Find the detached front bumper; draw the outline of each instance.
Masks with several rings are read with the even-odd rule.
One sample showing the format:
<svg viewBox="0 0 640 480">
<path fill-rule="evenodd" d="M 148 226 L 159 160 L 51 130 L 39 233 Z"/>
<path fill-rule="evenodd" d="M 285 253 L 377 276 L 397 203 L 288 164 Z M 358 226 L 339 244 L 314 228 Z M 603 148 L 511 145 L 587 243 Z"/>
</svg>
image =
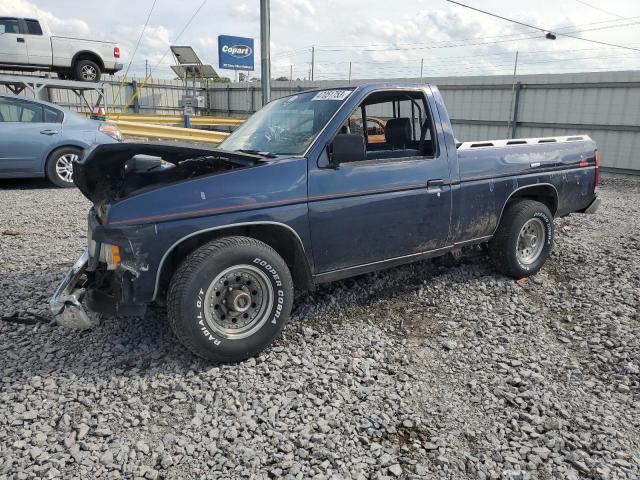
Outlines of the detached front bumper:
<svg viewBox="0 0 640 480">
<path fill-rule="evenodd" d="M 83 253 L 73 266 L 68 272 L 63 280 L 59 285 L 49 302 L 50 307 L 55 323 L 65 327 L 84 330 L 95 326 L 97 322 L 91 319 L 84 309 L 81 303 L 86 292 L 84 276 L 88 264 L 89 256 L 88 250 L 86 248 Z"/>
</svg>

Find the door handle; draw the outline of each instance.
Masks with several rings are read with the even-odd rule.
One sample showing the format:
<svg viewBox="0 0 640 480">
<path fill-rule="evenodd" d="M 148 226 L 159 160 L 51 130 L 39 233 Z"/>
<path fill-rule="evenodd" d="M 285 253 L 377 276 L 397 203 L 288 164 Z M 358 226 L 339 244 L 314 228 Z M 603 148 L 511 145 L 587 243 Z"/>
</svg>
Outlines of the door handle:
<svg viewBox="0 0 640 480">
<path fill-rule="evenodd" d="M 16 39 L 18 43 L 24 43 L 25 41 L 26 40 L 22 37 L 19 37 Z"/>
<path fill-rule="evenodd" d="M 434 180 L 429 180 L 427 183 L 427 188 L 439 188 L 444 186 L 444 180 L 442 179 L 432 179 Z"/>
<path fill-rule="evenodd" d="M 59 133 L 59 131 L 50 129 L 47 129 L 40 131 L 40 133 L 46 135 L 50 135 L 48 136 L 54 135 Z"/>
</svg>

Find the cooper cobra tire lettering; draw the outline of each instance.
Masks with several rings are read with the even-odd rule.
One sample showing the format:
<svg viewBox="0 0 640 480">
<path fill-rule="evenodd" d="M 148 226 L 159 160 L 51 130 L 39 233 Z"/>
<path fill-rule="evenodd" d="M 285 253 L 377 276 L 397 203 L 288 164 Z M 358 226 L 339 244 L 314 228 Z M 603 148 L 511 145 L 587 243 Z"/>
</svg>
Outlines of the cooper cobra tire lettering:
<svg viewBox="0 0 640 480">
<path fill-rule="evenodd" d="M 265 269 L 268 273 L 272 275 L 276 284 L 276 286 L 281 287 L 282 285 L 282 281 L 281 283 L 280 277 L 274 267 L 273 267 L 265 261 L 259 258 L 255 258 L 253 262 L 253 263 L 257 264 Z"/>
</svg>

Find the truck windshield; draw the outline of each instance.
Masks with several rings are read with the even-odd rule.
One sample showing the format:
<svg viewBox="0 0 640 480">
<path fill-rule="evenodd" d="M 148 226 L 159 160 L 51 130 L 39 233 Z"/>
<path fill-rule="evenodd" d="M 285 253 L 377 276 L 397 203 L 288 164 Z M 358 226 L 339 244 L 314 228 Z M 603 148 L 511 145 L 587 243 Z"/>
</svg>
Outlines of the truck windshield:
<svg viewBox="0 0 640 480">
<path fill-rule="evenodd" d="M 223 142 L 219 148 L 230 151 L 246 151 L 277 155 L 299 155 L 303 153 L 353 90 L 349 89 L 326 90 L 307 92 L 282 98 L 272 101 L 252 116 Z"/>
</svg>

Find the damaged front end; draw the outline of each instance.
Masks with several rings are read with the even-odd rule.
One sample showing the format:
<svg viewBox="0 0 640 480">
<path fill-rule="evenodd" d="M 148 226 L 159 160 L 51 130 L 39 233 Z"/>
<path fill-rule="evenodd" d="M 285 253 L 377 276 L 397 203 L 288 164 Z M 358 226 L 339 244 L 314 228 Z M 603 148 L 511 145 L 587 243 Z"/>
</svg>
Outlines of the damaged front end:
<svg viewBox="0 0 640 480">
<path fill-rule="evenodd" d="M 82 330 L 91 328 L 97 324 L 97 318 L 89 312 L 110 316 L 142 316 L 146 310 L 146 302 L 139 301 L 136 297 L 136 282 L 141 272 L 146 271 L 145 255 L 139 250 L 131 250 L 136 244 L 136 233 L 140 236 L 145 234 L 143 226 L 132 232 L 104 228 L 99 222 L 95 211 L 91 208 L 88 221 L 88 246 L 57 288 L 49 303 L 55 322 L 62 326 Z M 83 302 L 87 306 L 88 313 L 83 307 Z"/>
<path fill-rule="evenodd" d="M 141 194 L 147 194 L 162 187 L 198 178 L 259 165 L 263 161 L 260 156 L 214 149 L 194 148 L 173 144 L 151 143 L 120 143 L 99 145 L 90 150 L 84 158 L 74 166 L 74 182 L 79 189 L 93 204 L 88 216 L 88 247 L 58 287 L 50 301 L 50 307 L 56 322 L 61 325 L 78 329 L 89 329 L 97 323 L 83 308 L 83 302 L 88 311 L 110 316 L 142 316 L 152 297 L 155 277 L 149 271 L 149 252 L 157 243 L 157 226 L 152 223 L 138 223 L 130 225 L 111 225 L 107 216 L 112 207 Z M 158 204 L 151 201 L 147 208 Z M 166 207 L 173 205 L 169 199 Z M 184 191 L 192 191 L 187 186 Z"/>
<path fill-rule="evenodd" d="M 89 258 L 88 250 L 86 249 L 59 285 L 49 302 L 51 311 L 56 323 L 65 327 L 83 330 L 93 327 L 97 322 L 87 314 L 82 305 L 82 300 L 85 295 L 87 282 L 85 274 Z"/>
</svg>

